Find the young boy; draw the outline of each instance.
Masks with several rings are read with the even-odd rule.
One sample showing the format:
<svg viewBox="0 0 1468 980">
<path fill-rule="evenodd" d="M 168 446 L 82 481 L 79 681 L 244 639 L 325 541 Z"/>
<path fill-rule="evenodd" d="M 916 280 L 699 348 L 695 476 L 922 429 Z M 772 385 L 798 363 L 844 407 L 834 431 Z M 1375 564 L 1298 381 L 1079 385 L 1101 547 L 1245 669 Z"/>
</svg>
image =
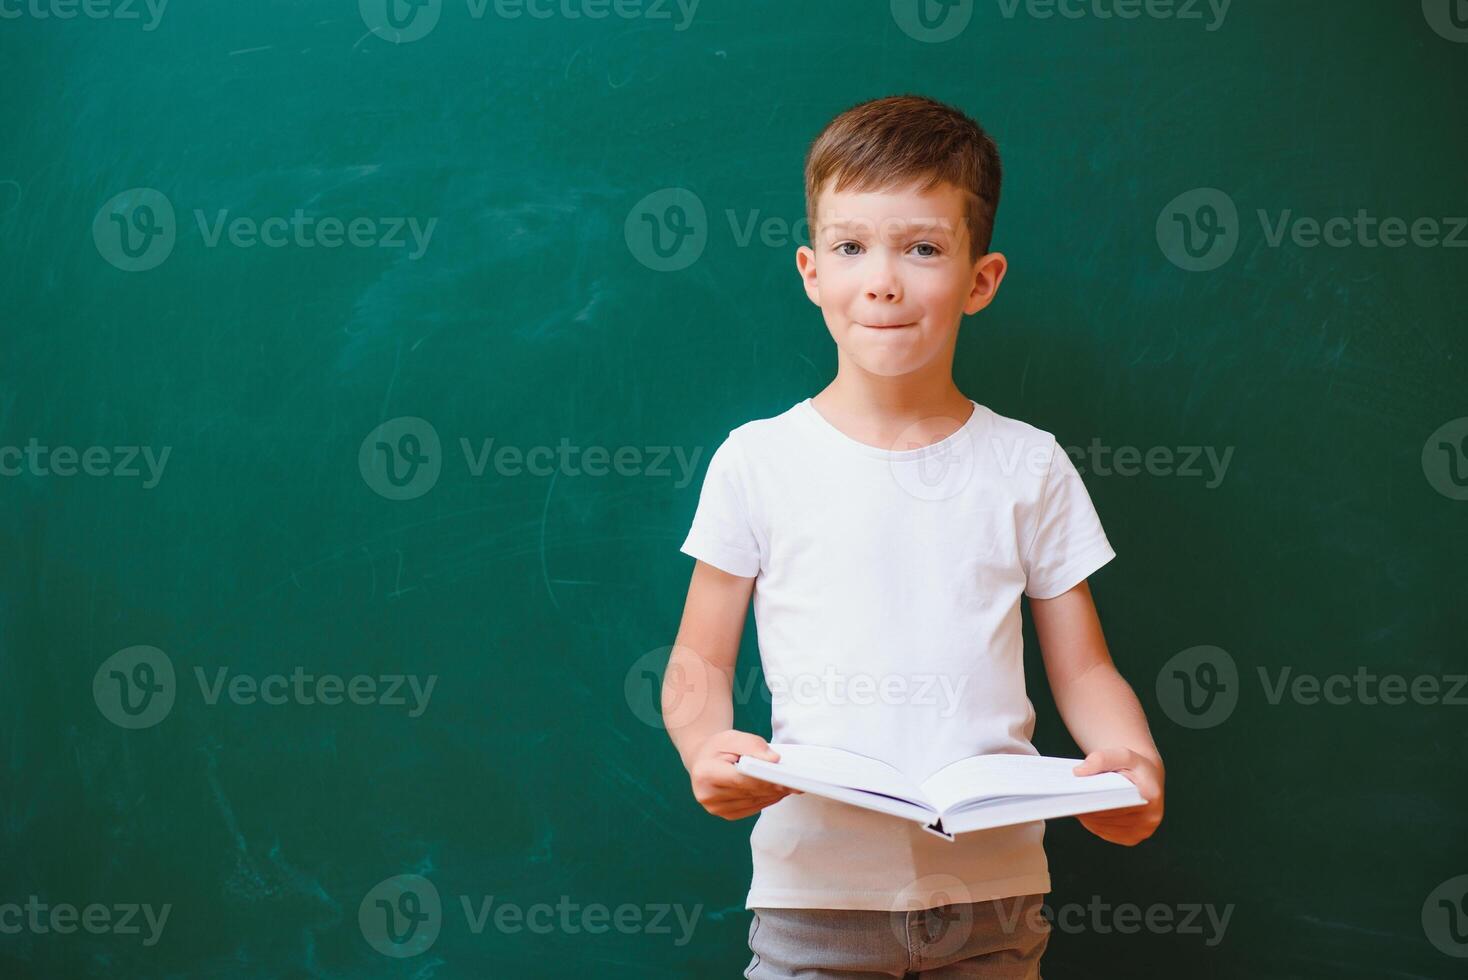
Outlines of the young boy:
<svg viewBox="0 0 1468 980">
<path fill-rule="evenodd" d="M 1037 910 L 1050 885 L 1041 821 L 963 834 L 950 843 L 907 821 L 749 778 L 733 768 L 741 754 L 776 761 L 779 754 L 756 734 L 731 730 L 733 669 L 751 593 L 764 672 L 772 694 L 772 741 L 839 747 L 887 762 L 918 781 L 954 760 L 985 753 L 1037 754 L 1023 672 L 1020 596 L 1028 597 L 1054 699 L 1069 731 L 1086 756 L 1076 773 L 1122 772 L 1137 786 L 1147 805 L 1080 816 L 1081 824 L 1106 841 L 1132 846 L 1151 835 L 1163 816 L 1163 767 L 1138 701 L 1110 660 L 1086 579 L 1114 556 L 1075 466 L 1051 434 L 996 413 L 960 393 L 951 369 L 960 321 L 990 304 L 1007 269 L 1004 255 L 988 251 L 1002 174 L 993 140 L 964 113 L 929 99 L 903 95 L 859 104 L 831 121 L 808 151 L 805 178 L 812 246 L 798 248 L 796 266 L 837 347 L 838 371 L 831 385 L 776 416 L 738 425 L 711 457 L 684 552 L 697 559 L 663 691 L 664 719 L 700 805 L 730 821 L 762 811 L 753 831 L 749 978 L 896 976 L 1037 978 L 1050 927 Z"/>
</svg>

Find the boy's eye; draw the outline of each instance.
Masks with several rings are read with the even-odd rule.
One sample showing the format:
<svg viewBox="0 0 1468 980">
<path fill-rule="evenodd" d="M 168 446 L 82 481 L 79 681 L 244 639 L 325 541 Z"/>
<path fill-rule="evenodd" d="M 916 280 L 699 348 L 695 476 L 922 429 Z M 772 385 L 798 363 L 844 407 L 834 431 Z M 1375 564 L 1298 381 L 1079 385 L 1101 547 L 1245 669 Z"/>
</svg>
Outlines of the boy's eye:
<svg viewBox="0 0 1468 980">
<path fill-rule="evenodd" d="M 936 245 L 926 242 L 922 242 L 911 247 L 915 249 L 928 249 L 932 251 L 918 253 L 921 258 L 937 257 L 941 252 Z M 851 256 L 859 253 L 851 251 L 844 251 L 849 247 L 861 250 L 861 245 L 853 241 L 839 242 L 835 247 L 835 251 L 839 254 Z"/>
</svg>

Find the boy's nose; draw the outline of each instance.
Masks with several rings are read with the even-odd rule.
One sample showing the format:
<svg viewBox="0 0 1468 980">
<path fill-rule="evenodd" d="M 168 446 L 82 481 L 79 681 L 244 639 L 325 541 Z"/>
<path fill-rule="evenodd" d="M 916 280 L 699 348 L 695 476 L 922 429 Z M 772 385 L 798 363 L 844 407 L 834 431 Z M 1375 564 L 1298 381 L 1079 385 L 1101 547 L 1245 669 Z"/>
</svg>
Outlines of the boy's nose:
<svg viewBox="0 0 1468 980">
<path fill-rule="evenodd" d="M 872 278 L 866 289 L 866 299 L 873 302 L 887 302 L 896 301 L 901 298 L 900 284 L 886 269 Z"/>
</svg>

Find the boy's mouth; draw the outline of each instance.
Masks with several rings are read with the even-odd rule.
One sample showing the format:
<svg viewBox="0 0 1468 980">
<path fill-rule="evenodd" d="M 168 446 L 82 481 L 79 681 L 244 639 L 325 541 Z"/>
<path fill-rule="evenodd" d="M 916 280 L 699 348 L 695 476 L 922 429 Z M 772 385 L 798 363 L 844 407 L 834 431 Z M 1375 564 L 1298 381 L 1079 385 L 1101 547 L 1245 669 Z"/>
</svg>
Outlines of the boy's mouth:
<svg viewBox="0 0 1468 980">
<path fill-rule="evenodd" d="M 907 323 L 883 324 L 860 324 L 863 326 L 873 329 L 898 329 L 914 325 L 912 322 Z"/>
</svg>

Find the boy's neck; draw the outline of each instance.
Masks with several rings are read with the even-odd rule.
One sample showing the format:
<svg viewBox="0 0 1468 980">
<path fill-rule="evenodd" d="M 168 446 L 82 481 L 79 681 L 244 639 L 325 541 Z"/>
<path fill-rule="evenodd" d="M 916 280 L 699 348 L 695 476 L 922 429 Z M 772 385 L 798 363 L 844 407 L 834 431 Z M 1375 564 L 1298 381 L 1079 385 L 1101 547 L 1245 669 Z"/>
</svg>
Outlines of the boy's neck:
<svg viewBox="0 0 1468 980">
<path fill-rule="evenodd" d="M 878 376 L 849 363 L 840 363 L 836 379 L 811 399 L 812 404 L 828 422 L 857 441 L 895 448 L 912 448 L 938 441 L 960 428 L 974 411 L 970 399 L 961 392 L 952 380 L 950 363 L 934 363 L 923 370 L 898 377 Z M 902 447 L 893 445 L 900 440 Z"/>
</svg>

